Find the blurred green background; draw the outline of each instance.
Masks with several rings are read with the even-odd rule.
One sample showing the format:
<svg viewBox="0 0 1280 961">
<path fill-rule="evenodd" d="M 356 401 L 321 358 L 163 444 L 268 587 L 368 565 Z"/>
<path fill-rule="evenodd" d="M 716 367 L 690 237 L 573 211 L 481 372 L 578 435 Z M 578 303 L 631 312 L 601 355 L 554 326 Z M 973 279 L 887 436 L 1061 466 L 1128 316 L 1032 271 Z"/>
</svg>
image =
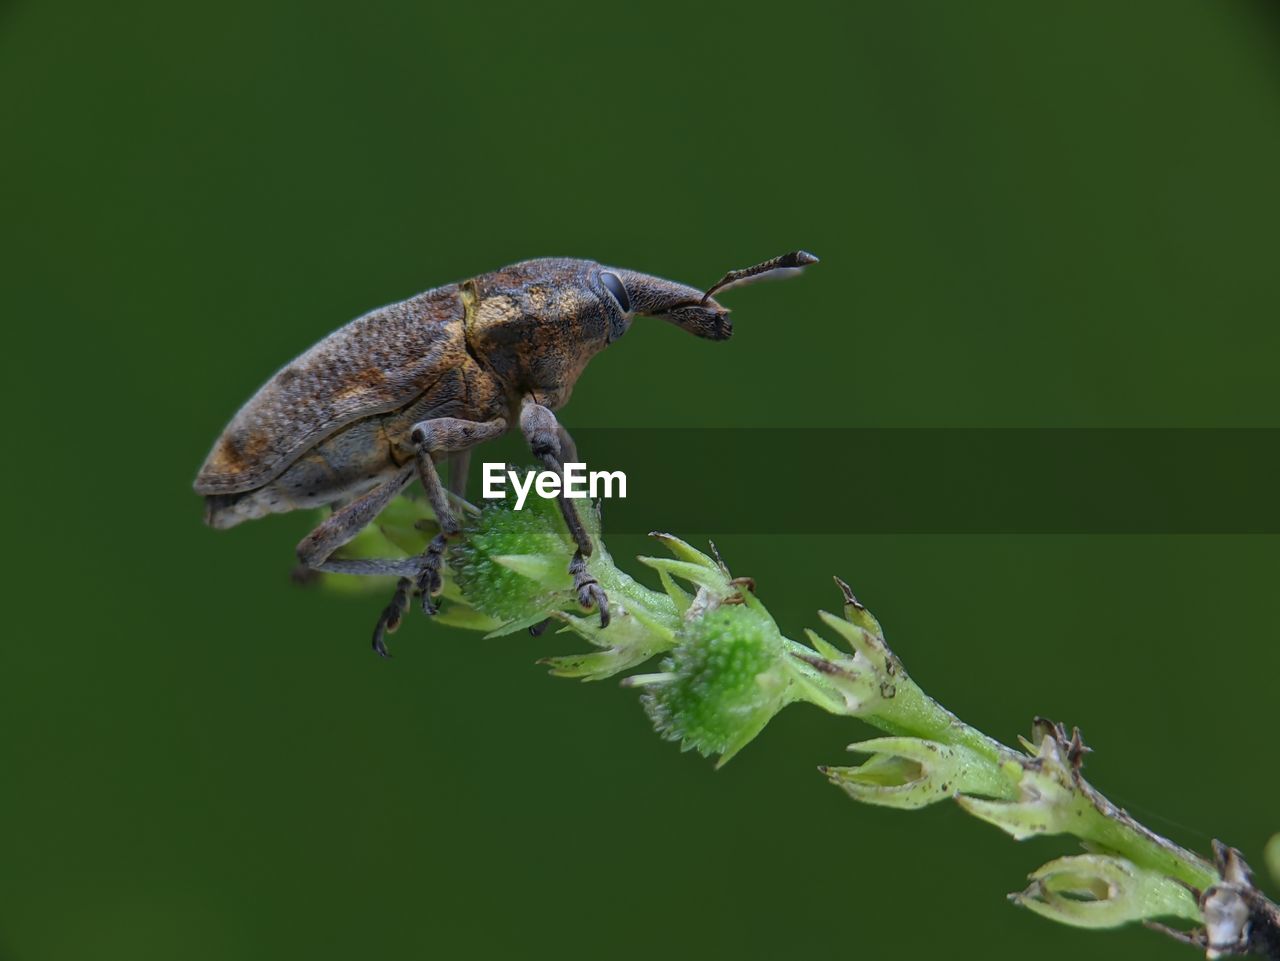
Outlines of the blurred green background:
<svg viewBox="0 0 1280 961">
<path fill-rule="evenodd" d="M 447 957 L 489 952 L 556 958 L 852 956 L 1133 959 L 1192 955 L 1142 930 L 1092 934 L 1058 927 L 1011 908 L 1002 897 L 1069 842 L 1018 845 L 945 805 L 914 815 L 855 806 L 814 772 L 866 729 L 796 707 L 722 772 L 654 737 L 631 692 L 546 678 L 534 658 L 565 651 L 564 637 L 487 642 L 412 617 L 396 636 L 394 662 L 371 656 L 366 638 L 382 601 L 295 590 L 287 577 L 304 517 L 275 518 L 222 534 L 205 529 L 189 482 L 221 426 L 267 374 L 323 334 L 370 307 L 533 255 L 585 256 L 695 283 L 797 245 L 824 258 L 803 280 L 732 294 L 738 336 L 718 345 L 645 322 L 590 367 L 562 418 L 572 426 L 1280 426 L 1276 402 L 1280 132 L 1280 21 L 1265 2 L 1009 3 L 649 4 L 8 4 L 0 13 L 0 107 L 8 468 L 5 644 L 1 646 L 0 957 L 17 961 Z M 718 544 L 793 636 L 834 602 L 833 571 L 855 584 L 924 688 L 988 732 L 1009 742 L 1039 713 L 1081 724 L 1092 746 L 1091 778 L 1157 828 L 1201 849 L 1217 834 L 1255 858 L 1280 823 L 1276 792 L 1278 538 L 1194 536 L 734 536 Z M 857 511 L 857 476 L 823 504 L 780 451 L 759 455 L 787 497 L 814 498 L 815 509 Z M 668 498 L 709 498 L 733 477 L 699 477 Z M 647 549 L 633 536 L 609 539 L 616 557 Z"/>
</svg>

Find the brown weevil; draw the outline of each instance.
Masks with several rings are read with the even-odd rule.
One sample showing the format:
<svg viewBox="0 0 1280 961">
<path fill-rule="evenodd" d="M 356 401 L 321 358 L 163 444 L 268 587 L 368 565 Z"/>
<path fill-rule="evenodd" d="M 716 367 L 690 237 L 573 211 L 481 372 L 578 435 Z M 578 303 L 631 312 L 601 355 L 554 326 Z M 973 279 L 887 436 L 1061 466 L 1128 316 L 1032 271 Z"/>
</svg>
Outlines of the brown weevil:
<svg viewBox="0 0 1280 961">
<path fill-rule="evenodd" d="M 444 546 L 461 531 L 436 468 L 441 456 L 449 462 L 449 489 L 462 495 L 470 449 L 518 424 L 535 457 L 549 470 L 562 471 L 564 462 L 578 460 L 573 441 L 552 412 L 564 405 L 590 358 L 623 335 L 637 315 L 660 317 L 699 337 L 726 341 L 733 332 L 728 313 L 711 294 L 758 279 L 795 273 L 818 258 L 798 250 L 725 276 L 705 292 L 654 276 L 577 259 L 535 259 L 435 289 L 370 312 L 334 332 L 276 373 L 238 412 L 213 447 L 193 486 L 205 498 L 205 523 L 220 529 L 272 513 L 328 506 L 334 511 L 296 547 L 298 557 L 306 569 L 337 573 L 400 576 L 394 596 L 376 624 L 372 647 L 385 657 L 384 635 L 397 627 L 413 593 L 419 594 L 424 612 L 434 613 Z M 407 559 L 337 559 L 330 556 L 368 524 L 416 478 L 420 481 L 441 529 L 422 555 Z M 571 502 L 561 495 L 559 505 L 578 550 L 570 564 L 575 593 L 583 607 L 597 606 L 602 627 L 609 623 L 609 601 L 584 564 L 593 547 Z"/>
</svg>

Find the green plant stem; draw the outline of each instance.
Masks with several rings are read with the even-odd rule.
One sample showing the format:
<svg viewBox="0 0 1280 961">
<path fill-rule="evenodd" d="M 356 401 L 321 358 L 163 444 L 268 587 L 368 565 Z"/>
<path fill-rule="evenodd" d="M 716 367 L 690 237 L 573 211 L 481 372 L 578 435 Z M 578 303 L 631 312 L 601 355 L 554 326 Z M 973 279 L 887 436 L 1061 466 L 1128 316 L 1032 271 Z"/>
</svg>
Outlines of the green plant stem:
<svg viewBox="0 0 1280 961">
<path fill-rule="evenodd" d="M 578 608 L 566 572 L 573 545 L 556 511 L 544 505 L 518 512 L 500 502 L 469 513 L 464 542 L 449 555 L 447 621 L 501 635 L 551 620 L 594 645 L 594 651 L 544 659 L 555 675 L 592 680 L 613 677 L 661 656 L 660 670 L 624 677 L 623 686 L 636 687 L 660 734 L 726 762 L 754 738 L 780 709 L 803 700 L 833 714 L 856 717 L 891 736 L 849 746 L 867 759 L 854 766 L 819 768 L 830 780 L 860 802 L 911 809 L 949 800 L 1018 839 L 1062 833 L 1080 838 L 1090 853 L 1052 861 L 1030 876 L 1030 887 L 1010 899 L 1058 922 L 1096 928 L 1160 918 L 1207 924 L 1198 941 L 1214 956 L 1253 949 L 1271 957 L 1280 911 L 1257 890 L 1239 853 L 1219 846 L 1215 865 L 1155 833 L 1103 797 L 1081 774 L 1086 749 L 1078 731 L 1039 719 L 1020 750 L 1006 746 L 956 717 L 917 686 L 886 642 L 880 625 L 839 579 L 844 616 L 819 613 L 823 625 L 845 643 L 839 648 L 812 630 L 805 645 L 783 635 L 748 581 L 733 579 L 723 564 L 670 535 L 653 535 L 673 556 L 640 558 L 660 579 L 663 591 L 652 591 L 618 568 L 600 540 L 598 517 L 587 522 L 595 547 L 587 568 L 609 595 L 612 620 L 607 630 Z M 357 548 L 368 553 L 412 552 L 431 531 L 429 516 L 418 502 L 403 500 L 392 506 L 395 527 L 364 538 Z"/>
</svg>

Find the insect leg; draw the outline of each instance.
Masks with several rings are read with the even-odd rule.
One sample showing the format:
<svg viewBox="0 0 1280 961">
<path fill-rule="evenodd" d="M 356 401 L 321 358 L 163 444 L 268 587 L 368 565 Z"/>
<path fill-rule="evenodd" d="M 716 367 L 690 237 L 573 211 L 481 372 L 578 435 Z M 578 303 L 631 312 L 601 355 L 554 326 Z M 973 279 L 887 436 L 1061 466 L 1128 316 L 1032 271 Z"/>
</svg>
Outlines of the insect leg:
<svg viewBox="0 0 1280 961">
<path fill-rule="evenodd" d="M 593 552 L 593 545 L 583 526 L 575 505 L 568 499 L 562 489 L 557 501 L 577 549 L 569 567 L 579 604 L 587 608 L 594 606 L 599 609 L 601 627 L 607 627 L 610 617 L 607 596 L 594 577 L 588 572 L 585 559 Z M 551 410 L 527 396 L 522 401 L 520 420 L 522 432 L 533 454 L 549 469 L 563 474 L 564 440 L 568 440 L 570 448 L 576 456 L 572 441 Z"/>
<path fill-rule="evenodd" d="M 557 423 L 557 433 L 560 443 L 560 457 L 563 463 L 580 463 L 576 444 L 567 429 L 561 424 Z"/>
<path fill-rule="evenodd" d="M 356 560 L 330 560 L 330 555 L 352 539 L 380 513 L 415 477 L 414 465 L 405 465 L 393 477 L 335 511 L 301 541 L 296 548 L 298 558 L 307 568 L 335 573 L 366 574 L 375 575 L 401 573 L 396 567 L 412 563 L 408 561 Z"/>
<path fill-rule="evenodd" d="M 362 575 L 391 575 L 400 577 L 391 601 L 381 614 L 373 634 L 373 647 L 381 656 L 388 656 L 384 636 L 398 627 L 413 590 L 422 590 L 422 584 L 440 590 L 439 568 L 447 538 L 456 534 L 459 528 L 430 457 L 431 449 L 444 453 L 476 445 L 506 431 L 506 421 L 500 418 L 487 422 L 474 422 L 448 418 L 438 418 L 415 425 L 410 436 L 418 451 L 415 461 L 405 465 L 390 479 L 336 511 L 298 544 L 298 558 L 309 568 L 323 572 Z M 330 555 L 353 538 L 379 514 L 416 476 L 421 479 L 442 530 L 421 556 L 402 559 L 333 559 Z M 433 613 L 435 609 L 424 592 L 423 608 Z"/>
<path fill-rule="evenodd" d="M 419 422 L 413 426 L 410 436 L 415 448 L 418 475 L 430 504 L 436 515 L 440 530 L 420 558 L 421 566 L 415 580 L 415 586 L 420 596 L 424 613 L 435 614 L 436 608 L 431 598 L 442 589 L 441 566 L 446 543 L 460 532 L 460 526 L 455 516 L 433 460 L 433 454 L 455 454 L 506 432 L 506 420 L 500 417 L 484 423 L 449 417 L 442 417 Z"/>
<path fill-rule="evenodd" d="M 393 600 L 382 612 L 373 635 L 373 648 L 383 657 L 389 656 L 384 641 L 385 634 L 397 628 L 407 604 L 412 575 L 416 574 L 419 564 L 417 560 L 367 559 L 330 559 L 330 555 L 353 538 L 381 512 L 383 508 L 411 482 L 416 472 L 415 465 L 406 465 L 389 480 L 357 498 L 333 513 L 297 545 L 297 554 L 301 562 L 310 569 L 335 573 L 377 575 L 400 574 Z"/>
<path fill-rule="evenodd" d="M 451 453 L 448 458 L 449 474 L 447 488 L 450 493 L 456 497 L 465 499 L 466 484 L 469 470 L 470 458 L 470 449 Z"/>
</svg>

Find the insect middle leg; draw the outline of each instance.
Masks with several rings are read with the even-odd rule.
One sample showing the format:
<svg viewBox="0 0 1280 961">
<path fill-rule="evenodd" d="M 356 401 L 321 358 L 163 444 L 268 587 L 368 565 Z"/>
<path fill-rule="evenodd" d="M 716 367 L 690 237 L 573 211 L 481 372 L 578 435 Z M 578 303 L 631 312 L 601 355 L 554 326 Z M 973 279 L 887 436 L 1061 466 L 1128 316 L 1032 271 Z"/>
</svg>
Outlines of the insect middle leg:
<svg viewBox="0 0 1280 961">
<path fill-rule="evenodd" d="M 459 498 L 465 499 L 467 481 L 470 463 L 470 449 L 451 453 L 448 457 L 449 471 L 447 489 L 453 495 Z"/>
<path fill-rule="evenodd" d="M 571 452 L 571 458 L 576 457 L 576 450 L 571 439 L 551 410 L 527 396 L 522 401 L 520 420 L 522 432 L 534 456 L 549 469 L 562 474 L 566 446 Z M 568 567 L 580 605 L 588 608 L 595 606 L 599 611 L 601 627 L 608 627 L 610 617 L 607 595 L 587 569 L 586 558 L 592 554 L 593 545 L 583 526 L 575 505 L 570 502 L 562 489 L 558 499 L 558 504 L 577 549 Z"/>
<path fill-rule="evenodd" d="M 489 422 L 476 422 L 446 417 L 419 422 L 412 428 L 410 438 L 414 446 L 418 475 L 440 529 L 422 556 L 423 566 L 417 577 L 415 586 L 421 596 L 424 613 L 436 613 L 431 597 L 442 589 L 440 566 L 446 542 L 459 533 L 460 527 L 436 467 L 433 455 L 445 454 L 452 455 L 505 432 L 507 422 L 501 417 Z"/>
<path fill-rule="evenodd" d="M 504 417 L 481 423 L 443 416 L 416 423 L 409 433 L 415 452 L 415 462 L 404 466 L 392 479 L 350 503 L 332 515 L 297 546 L 301 562 L 316 570 L 337 573 L 401 576 L 392 599 L 380 617 L 373 634 L 373 647 L 381 656 L 388 656 L 384 635 L 397 629 L 412 593 L 415 589 L 421 596 L 424 613 L 433 614 L 437 611 L 430 597 L 442 588 L 440 569 L 447 541 L 459 533 L 460 525 L 452 509 L 432 456 L 460 452 L 504 433 L 507 425 Z M 355 536 L 417 475 L 441 529 L 421 555 L 407 559 L 330 559 L 330 554 Z"/>
</svg>

